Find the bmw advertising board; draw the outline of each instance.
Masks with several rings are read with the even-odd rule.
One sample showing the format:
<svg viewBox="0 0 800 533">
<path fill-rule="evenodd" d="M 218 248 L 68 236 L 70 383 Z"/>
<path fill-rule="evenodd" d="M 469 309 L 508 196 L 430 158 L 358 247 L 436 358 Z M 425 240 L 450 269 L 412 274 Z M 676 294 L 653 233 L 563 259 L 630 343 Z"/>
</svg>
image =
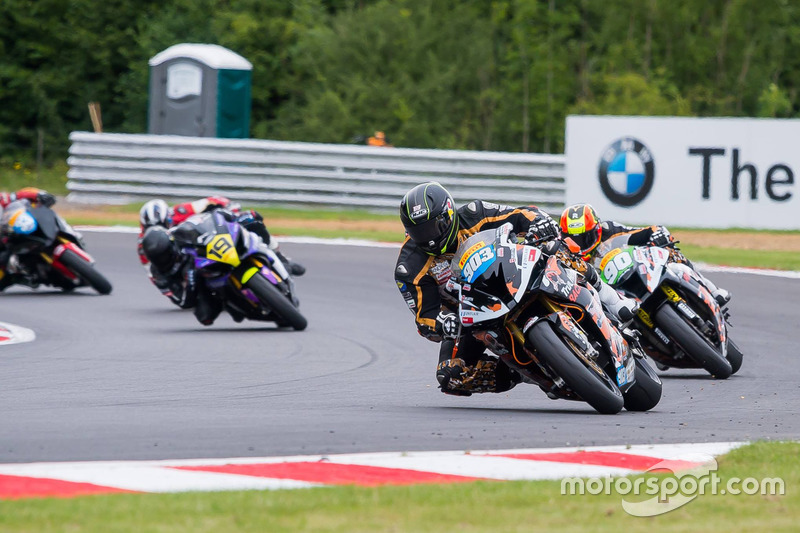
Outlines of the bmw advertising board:
<svg viewBox="0 0 800 533">
<path fill-rule="evenodd" d="M 718 118 L 576 116 L 567 118 L 566 143 L 566 204 L 591 203 L 601 218 L 637 225 L 660 224 L 712 228 L 744 227 L 766 229 L 800 229 L 798 187 L 795 176 L 800 169 L 800 120 Z"/>
</svg>

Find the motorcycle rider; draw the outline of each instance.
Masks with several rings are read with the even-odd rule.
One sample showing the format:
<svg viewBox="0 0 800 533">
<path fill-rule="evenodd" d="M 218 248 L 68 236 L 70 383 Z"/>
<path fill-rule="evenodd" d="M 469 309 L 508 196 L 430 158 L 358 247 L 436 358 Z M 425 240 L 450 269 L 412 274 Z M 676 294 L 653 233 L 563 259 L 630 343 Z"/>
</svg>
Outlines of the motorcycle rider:
<svg viewBox="0 0 800 533">
<path fill-rule="evenodd" d="M 146 229 L 144 235 L 140 240 L 141 252 L 146 259 L 151 280 L 161 292 L 180 308 L 185 309 L 193 308 L 197 303 L 198 290 L 192 258 L 187 255 L 181 254 L 179 248 L 165 227 L 159 225 L 155 225 Z M 208 313 L 204 310 L 199 313 L 206 319 Z M 195 316 L 199 315 L 196 310 Z"/>
<path fill-rule="evenodd" d="M 563 212 L 560 218 L 560 228 L 563 238 L 570 237 L 580 248 L 580 255 L 585 262 L 597 262 L 602 258 L 597 256 L 600 243 L 625 234 L 629 235 L 627 243 L 632 246 L 654 246 L 669 249 L 671 261 L 682 263 L 696 270 L 690 261 L 674 246 L 675 240 L 666 227 L 656 225 L 645 227 L 631 227 L 611 221 L 601 221 L 593 207 L 589 204 L 582 203 L 567 207 Z M 699 276 L 704 280 L 713 296 L 721 307 L 725 305 L 732 299 L 729 291 L 718 287 L 698 272 Z"/>
<path fill-rule="evenodd" d="M 0 235 L 0 291 L 16 283 L 25 283 L 24 276 L 19 276 L 16 258 L 8 247 L 8 235 Z M 31 187 L 27 187 L 11 193 L 5 192 L 0 192 L 0 217 L 2 215 L 4 208 L 14 201 L 21 200 L 26 200 L 34 204 L 41 204 L 47 207 L 51 207 L 56 203 L 56 199 L 54 195 L 44 190 Z"/>
<path fill-rule="evenodd" d="M 223 302 L 205 287 L 203 278 L 196 275 L 193 256 L 182 253 L 172 234 L 180 228 L 180 223 L 168 231 L 163 225 L 153 225 L 146 230 L 141 242 L 142 252 L 149 264 L 149 273 L 152 281 L 160 291 L 176 305 L 184 309 L 192 308 L 195 316 L 200 323 L 207 326 L 212 325 L 223 309 Z M 261 253 L 276 260 L 274 265 L 281 276 L 287 277 L 288 273 L 276 253 L 260 240 L 259 245 Z M 229 222 L 238 222 L 241 216 L 220 208 L 213 210 L 220 214 Z M 228 310 L 235 322 L 241 322 L 245 317 L 234 311 Z M 203 216 L 211 216 L 210 212 L 206 212 Z"/>
<path fill-rule="evenodd" d="M 176 226 L 186 220 L 193 215 L 219 209 L 226 209 L 236 215 L 236 221 L 246 229 L 260 237 L 278 256 L 293 276 L 302 276 L 305 272 L 305 267 L 299 263 L 293 261 L 282 254 L 276 239 L 272 238 L 263 221 L 263 216 L 254 210 L 242 211 L 239 205 L 231 202 L 228 198 L 220 196 L 210 196 L 199 200 L 177 204 L 170 208 L 164 200 L 160 199 L 151 200 L 145 203 L 140 210 L 140 228 L 138 250 L 141 263 L 147 268 L 147 260 L 142 249 L 142 239 L 147 228 L 154 226 L 161 226 L 168 229 Z"/>
<path fill-rule="evenodd" d="M 484 346 L 460 325 L 456 312 L 458 307 L 456 295 L 447 290 L 446 285 L 451 275 L 450 262 L 460 242 L 483 230 L 496 228 L 511 222 L 513 233 L 525 233 L 528 239 L 557 239 L 559 232 L 556 222 L 548 215 L 534 206 L 512 207 L 475 200 L 457 209 L 449 192 L 435 181 L 414 186 L 403 198 L 400 205 L 400 217 L 408 235 L 402 246 L 395 268 L 396 283 L 406 303 L 415 316 L 418 333 L 432 341 L 441 343 L 436 375 L 443 393 L 468 396 L 474 393 L 508 391 L 520 381 L 520 375 L 496 357 L 484 353 Z M 600 282 L 595 270 L 590 267 L 587 278 L 590 283 L 599 288 L 602 302 L 614 313 L 626 320 L 631 317 L 636 305 L 632 300 L 620 297 L 613 289 Z M 553 252 L 560 247 L 554 243 Z"/>
</svg>

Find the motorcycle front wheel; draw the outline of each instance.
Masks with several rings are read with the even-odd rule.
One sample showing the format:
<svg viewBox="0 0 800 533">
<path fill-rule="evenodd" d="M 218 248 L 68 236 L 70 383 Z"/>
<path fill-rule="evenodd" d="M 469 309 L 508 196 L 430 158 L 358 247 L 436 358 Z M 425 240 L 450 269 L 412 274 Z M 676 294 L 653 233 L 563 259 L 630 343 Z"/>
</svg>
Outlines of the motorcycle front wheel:
<svg viewBox="0 0 800 533">
<path fill-rule="evenodd" d="M 552 369 L 566 384 L 573 391 L 597 411 L 603 414 L 615 414 L 621 411 L 624 405 L 624 400 L 622 394 L 616 384 L 605 373 L 601 374 L 586 365 L 566 342 L 555 333 L 549 323 L 545 321 L 540 321 L 531 328 L 527 334 L 529 342 L 533 345 L 540 360 Z"/>
<path fill-rule="evenodd" d="M 252 276 L 246 283 L 247 288 L 251 290 L 260 301 L 271 310 L 285 320 L 292 327 L 297 331 L 304 330 L 307 326 L 307 320 L 291 302 L 273 285 L 259 274 Z"/>
<path fill-rule="evenodd" d="M 743 354 L 738 346 L 732 339 L 728 338 L 727 353 L 727 359 L 730 363 L 732 368 L 732 374 L 736 374 L 741 367 L 743 360 Z"/>
<path fill-rule="evenodd" d="M 655 371 L 644 358 L 635 357 L 635 380 L 633 385 L 623 394 L 625 409 L 629 411 L 648 411 L 658 404 L 662 395 L 662 383 Z"/>
<path fill-rule="evenodd" d="M 112 285 L 100 272 L 95 269 L 93 265 L 77 254 L 70 250 L 65 250 L 61 255 L 59 260 L 63 265 L 76 274 L 89 285 L 100 294 L 106 295 L 112 292 Z"/>
<path fill-rule="evenodd" d="M 719 379 L 727 379 L 732 373 L 732 365 L 710 342 L 705 336 L 686 320 L 670 305 L 663 305 L 656 314 L 655 319 L 656 324 L 683 349 L 686 354 L 713 376 Z"/>
</svg>

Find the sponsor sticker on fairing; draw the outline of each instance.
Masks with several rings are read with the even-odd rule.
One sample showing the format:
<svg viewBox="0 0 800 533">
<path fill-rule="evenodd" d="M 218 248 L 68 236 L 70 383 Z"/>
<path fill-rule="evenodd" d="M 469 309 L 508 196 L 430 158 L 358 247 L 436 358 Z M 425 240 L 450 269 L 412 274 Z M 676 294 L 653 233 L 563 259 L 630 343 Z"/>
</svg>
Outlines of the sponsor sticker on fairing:
<svg viewBox="0 0 800 533">
<path fill-rule="evenodd" d="M 484 241 L 480 241 L 465 251 L 459 261 L 459 268 L 462 269 L 473 253 L 486 245 Z"/>
</svg>

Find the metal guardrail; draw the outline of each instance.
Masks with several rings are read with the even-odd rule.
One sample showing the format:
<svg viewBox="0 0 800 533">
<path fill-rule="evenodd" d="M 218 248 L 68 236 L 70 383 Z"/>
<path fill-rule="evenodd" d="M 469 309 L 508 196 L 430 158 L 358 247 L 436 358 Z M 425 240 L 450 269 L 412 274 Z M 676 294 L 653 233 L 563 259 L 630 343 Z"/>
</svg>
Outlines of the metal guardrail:
<svg viewBox="0 0 800 533">
<path fill-rule="evenodd" d="M 512 205 L 535 204 L 549 212 L 561 212 L 565 202 L 564 156 L 470 151 L 393 148 L 261 140 L 215 139 L 178 136 L 73 132 L 70 136 L 68 183 L 70 201 L 90 203 L 133 203 L 156 197 L 172 200 L 189 200 L 219 193 L 246 205 L 272 204 L 306 206 L 346 207 L 351 206 L 375 210 L 397 210 L 401 197 L 415 184 L 426 181 L 438 181 L 450 190 L 459 204 L 477 199 Z"/>
</svg>

